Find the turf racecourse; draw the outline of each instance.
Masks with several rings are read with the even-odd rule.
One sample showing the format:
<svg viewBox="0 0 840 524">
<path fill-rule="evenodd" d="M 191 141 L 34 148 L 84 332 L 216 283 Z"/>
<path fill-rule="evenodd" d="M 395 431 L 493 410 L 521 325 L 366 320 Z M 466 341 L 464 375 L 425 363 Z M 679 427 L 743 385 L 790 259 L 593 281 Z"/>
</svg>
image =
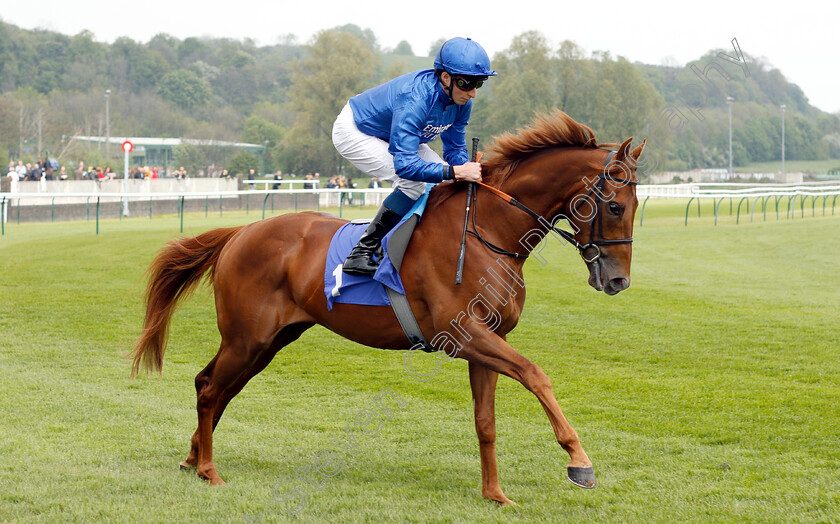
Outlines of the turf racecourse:
<svg viewBox="0 0 840 524">
<path fill-rule="evenodd" d="M 699 522 L 772 521 L 837 522 L 840 518 L 840 442 L 838 336 L 840 215 L 737 224 L 725 212 L 715 227 L 710 206 L 683 226 L 685 203 L 650 201 L 642 228 L 636 227 L 631 289 L 610 298 L 587 287 L 585 268 L 571 248 L 550 240 L 544 247 L 545 265 L 532 258 L 526 265 L 528 300 L 519 325 L 507 340 L 551 376 L 556 396 L 594 463 L 601 486 L 586 492 L 565 480 L 566 454 L 560 449 L 537 399 L 513 380 L 500 378 L 497 399 L 499 471 L 505 493 L 521 506 L 502 508 L 480 497 L 480 469 L 465 362 L 448 362 L 432 380 L 420 382 L 405 371 L 402 353 L 367 349 L 316 326 L 287 348 L 230 405 L 215 434 L 216 464 L 228 485 L 217 489 L 178 469 L 196 423 L 193 377 L 215 353 L 218 341 L 211 295 L 202 289 L 176 314 L 162 374 L 130 380 L 126 354 L 141 327 L 143 271 L 163 242 L 178 235 L 179 219 L 171 216 L 102 221 L 98 237 L 91 222 L 7 225 L 0 249 L 0 521 L 21 522 L 288 522 L 576 522 Z M 385 387 L 394 390 L 406 404 L 391 404 L 391 418 L 381 416 L 376 434 L 354 433 L 355 453 L 350 452 L 346 430 Z M 241 213 L 205 218 L 203 213 L 185 216 L 185 235 L 256 219 Z M 315 472 L 318 453 L 329 448 L 339 452 L 329 478 Z M 435 357 L 423 355 L 416 364 L 432 366 Z"/>
</svg>

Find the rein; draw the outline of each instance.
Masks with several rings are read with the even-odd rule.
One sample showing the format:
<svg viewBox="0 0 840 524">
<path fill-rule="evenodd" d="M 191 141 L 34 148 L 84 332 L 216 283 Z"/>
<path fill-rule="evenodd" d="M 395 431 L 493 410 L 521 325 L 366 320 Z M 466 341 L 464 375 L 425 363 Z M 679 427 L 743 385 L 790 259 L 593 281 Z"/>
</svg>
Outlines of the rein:
<svg viewBox="0 0 840 524">
<path fill-rule="evenodd" d="M 489 191 L 503 200 L 528 214 L 546 228 L 553 231 L 577 248 L 583 259 L 586 263 L 596 263 L 602 254 L 599 246 L 606 245 L 628 244 L 634 242 L 632 237 L 617 239 L 603 239 L 603 221 L 598 219 L 598 208 L 603 199 L 606 180 L 634 185 L 638 182 L 618 178 L 608 174 L 607 168 L 616 152 L 610 151 L 604 163 L 604 168 L 598 177 L 596 202 L 594 204 L 594 213 L 590 223 L 590 238 L 588 243 L 582 245 L 577 241 L 572 233 L 558 228 L 541 216 L 505 192 L 481 182 L 474 183 Z M 475 223 L 477 192 L 472 194 L 472 203 L 473 213 L 472 220 L 473 230 L 467 232 L 477 238 L 489 249 L 495 253 L 512 257 L 518 259 L 526 259 L 528 255 L 506 250 L 486 240 L 478 231 Z M 588 200 L 597 187 L 593 186 L 574 208 L 573 212 L 577 210 L 580 205 L 584 200 Z M 594 256 L 587 257 L 585 252 L 594 248 Z M 596 224 L 599 238 L 595 237 Z M 563 216 L 566 221 L 570 219 Z"/>
</svg>

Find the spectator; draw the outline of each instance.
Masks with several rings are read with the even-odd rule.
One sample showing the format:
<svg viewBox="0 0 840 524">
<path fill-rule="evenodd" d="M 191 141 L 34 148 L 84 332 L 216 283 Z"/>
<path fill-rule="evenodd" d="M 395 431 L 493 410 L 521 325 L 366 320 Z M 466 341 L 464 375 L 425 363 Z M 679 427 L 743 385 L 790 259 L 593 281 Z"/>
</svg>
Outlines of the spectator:
<svg viewBox="0 0 840 524">
<path fill-rule="evenodd" d="M 66 168 L 65 166 L 61 166 L 59 170 L 58 177 L 58 179 L 64 181 L 68 180 L 68 176 L 66 172 Z"/>
<path fill-rule="evenodd" d="M 15 165 L 14 161 L 10 161 L 9 164 L 8 171 L 7 169 L 7 174 L 14 172 L 15 172 Z"/>
<path fill-rule="evenodd" d="M 345 179 L 344 187 L 350 189 L 354 189 L 358 186 L 351 180 L 353 179 L 349 177 Z M 354 193 L 346 193 L 346 197 L 348 204 L 353 205 L 353 199 Z M 344 179 L 344 176 L 341 177 Z"/>
<path fill-rule="evenodd" d="M 313 181 L 314 179 L 313 175 L 310 173 L 306 173 L 305 178 L 306 182 L 303 184 L 303 188 L 306 189 L 314 189 L 315 185 Z"/>
<path fill-rule="evenodd" d="M 10 170 L 7 175 L 11 179 L 10 186 L 10 192 L 18 192 L 18 187 L 19 175 L 15 169 Z M 0 220 L 4 219 L 0 216 Z"/>
<path fill-rule="evenodd" d="M 23 164 L 22 160 L 19 160 L 16 168 L 15 169 L 18 175 L 18 179 L 21 180 L 25 180 L 28 174 L 28 170 L 26 166 Z"/>
<path fill-rule="evenodd" d="M 374 176 L 373 176 L 370 181 L 368 185 L 368 188 L 374 189 L 378 189 L 382 187 L 381 183 L 378 177 Z"/>
<path fill-rule="evenodd" d="M 28 163 L 27 165 L 28 173 L 27 180 L 32 181 L 39 181 L 42 176 L 42 172 L 37 162 L 34 166 Z"/>
<path fill-rule="evenodd" d="M 222 170 L 221 175 L 220 173 L 220 178 L 226 179 L 230 179 L 230 175 L 228 171 L 229 170 Z"/>
<path fill-rule="evenodd" d="M 282 176 L 282 171 L 278 169 L 274 176 L 274 181 L 279 181 L 283 179 Z M 275 183 L 274 185 L 273 183 L 272 189 L 276 189 L 275 190 L 280 188 L 280 184 Z"/>
<path fill-rule="evenodd" d="M 74 170 L 73 175 L 73 180 L 80 180 L 86 178 L 85 175 L 86 173 L 84 167 L 84 162 L 80 161 L 78 166 L 76 170 Z"/>
<path fill-rule="evenodd" d="M 54 174 L 60 170 L 60 164 L 56 158 L 48 157 L 45 163 L 48 172 Z"/>
</svg>

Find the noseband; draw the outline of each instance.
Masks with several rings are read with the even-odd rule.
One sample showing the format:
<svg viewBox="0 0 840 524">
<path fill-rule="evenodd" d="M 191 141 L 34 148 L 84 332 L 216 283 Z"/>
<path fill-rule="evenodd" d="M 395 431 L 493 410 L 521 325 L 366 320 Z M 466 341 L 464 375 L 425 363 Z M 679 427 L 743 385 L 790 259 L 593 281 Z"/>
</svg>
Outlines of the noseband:
<svg viewBox="0 0 840 524">
<path fill-rule="evenodd" d="M 572 210 L 572 214 L 576 213 L 581 204 L 588 200 L 593 207 L 594 212 L 589 224 L 590 228 L 590 234 L 589 243 L 581 244 L 577 241 L 572 233 L 558 228 L 541 216 L 508 194 L 498 189 L 480 182 L 474 182 L 530 215 L 542 225 L 558 234 L 576 248 L 585 262 L 589 264 L 597 263 L 601 256 L 600 246 L 607 245 L 629 244 L 633 242 L 633 238 L 607 239 L 603 238 L 603 220 L 599 220 L 598 208 L 604 200 L 604 188 L 607 180 L 618 182 L 625 185 L 637 185 L 636 181 L 614 177 L 608 173 L 608 167 L 616 152 L 610 151 L 604 163 L 604 168 L 598 176 L 598 181 L 579 201 Z M 475 200 L 477 196 L 475 191 L 471 206 L 474 210 L 472 220 L 473 230 L 467 232 L 476 237 L 492 251 L 496 253 L 522 259 L 527 258 L 528 254 L 522 254 L 509 251 L 493 244 L 481 236 L 475 225 Z M 590 257 L 586 257 L 586 252 L 594 249 L 594 254 Z M 591 198 L 594 192 L 595 196 L 594 204 Z M 566 220 L 570 219 L 566 216 L 562 216 Z"/>
</svg>

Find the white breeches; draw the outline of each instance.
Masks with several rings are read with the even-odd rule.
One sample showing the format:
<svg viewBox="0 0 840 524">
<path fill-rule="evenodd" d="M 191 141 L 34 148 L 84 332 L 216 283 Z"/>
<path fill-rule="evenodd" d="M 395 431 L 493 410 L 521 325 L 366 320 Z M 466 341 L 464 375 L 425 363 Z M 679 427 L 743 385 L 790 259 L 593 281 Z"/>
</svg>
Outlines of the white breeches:
<svg viewBox="0 0 840 524">
<path fill-rule="evenodd" d="M 394 188 L 399 190 L 411 199 L 416 200 L 425 192 L 425 182 L 402 179 L 395 172 L 393 157 L 388 150 L 389 146 L 388 142 L 361 132 L 355 123 L 351 107 L 348 102 L 335 121 L 332 133 L 332 140 L 338 152 L 360 170 L 367 174 L 390 182 Z M 425 161 L 437 163 L 444 163 L 441 157 L 426 144 L 421 144 L 418 150 L 418 155 Z"/>
</svg>

